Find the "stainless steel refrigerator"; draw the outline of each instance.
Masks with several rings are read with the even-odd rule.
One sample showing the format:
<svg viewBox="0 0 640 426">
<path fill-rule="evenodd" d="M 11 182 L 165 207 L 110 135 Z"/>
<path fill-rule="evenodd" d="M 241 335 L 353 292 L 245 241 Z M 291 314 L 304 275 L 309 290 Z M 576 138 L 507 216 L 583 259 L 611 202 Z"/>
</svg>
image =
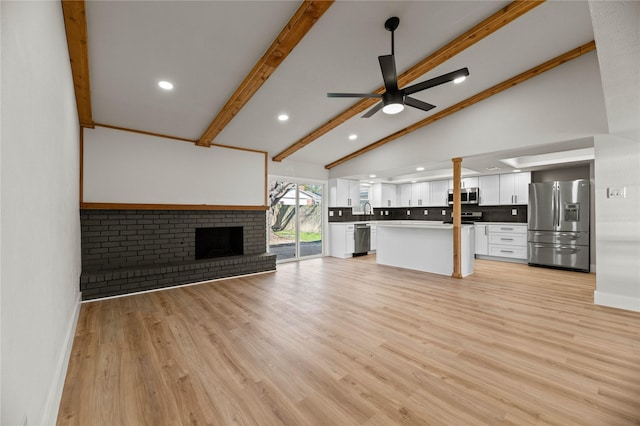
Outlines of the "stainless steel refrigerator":
<svg viewBox="0 0 640 426">
<path fill-rule="evenodd" d="M 590 222 L 589 213 L 590 193 L 588 180 L 583 179 L 567 182 L 557 182 L 533 183 L 529 185 L 528 225 L 528 265 L 537 265 L 557 267 L 588 272 L 590 267 Z"/>
</svg>

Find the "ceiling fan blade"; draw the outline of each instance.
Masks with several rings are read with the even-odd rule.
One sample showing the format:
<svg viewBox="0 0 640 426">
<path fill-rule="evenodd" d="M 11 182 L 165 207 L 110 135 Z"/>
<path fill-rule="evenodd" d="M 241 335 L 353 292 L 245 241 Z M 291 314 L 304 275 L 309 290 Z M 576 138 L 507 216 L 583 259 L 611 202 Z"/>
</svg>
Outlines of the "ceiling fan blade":
<svg viewBox="0 0 640 426">
<path fill-rule="evenodd" d="M 436 107 L 437 106 L 422 101 L 408 96 L 405 96 L 405 104 L 422 110 L 424 111 L 428 111 Z"/>
<path fill-rule="evenodd" d="M 377 94 L 371 94 L 351 93 L 327 93 L 327 97 L 332 98 L 381 98 L 382 96 L 383 95 Z"/>
<path fill-rule="evenodd" d="M 379 56 L 379 61 L 383 77 L 385 88 L 387 92 L 393 92 L 398 90 L 397 81 L 397 76 L 395 64 L 395 60 L 393 55 L 386 55 L 384 56 Z"/>
<path fill-rule="evenodd" d="M 363 115 L 362 114 L 361 118 L 368 118 L 375 114 L 377 112 L 382 109 L 384 103 L 380 102 L 377 104 L 368 111 Z"/>
<path fill-rule="evenodd" d="M 457 78 L 470 75 L 467 67 L 451 72 L 425 81 L 405 88 L 403 90 L 406 95 L 418 92 L 432 87 L 452 81 Z"/>
</svg>

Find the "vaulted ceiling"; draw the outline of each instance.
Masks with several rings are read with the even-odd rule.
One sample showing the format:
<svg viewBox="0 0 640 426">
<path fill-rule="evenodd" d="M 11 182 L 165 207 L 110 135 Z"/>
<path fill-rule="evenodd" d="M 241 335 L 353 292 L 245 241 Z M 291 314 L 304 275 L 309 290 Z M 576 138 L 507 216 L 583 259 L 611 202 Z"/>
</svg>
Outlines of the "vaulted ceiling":
<svg viewBox="0 0 640 426">
<path fill-rule="evenodd" d="M 89 1 L 84 8 L 76 2 L 63 2 L 72 62 L 80 71 L 74 71 L 80 110 L 84 104 L 84 126 L 99 124 L 176 137 L 202 145 L 212 143 L 265 151 L 276 161 L 297 161 L 321 165 L 329 168 L 389 140 L 399 143 L 405 134 L 446 114 L 452 114 L 483 94 L 490 97 L 502 83 L 504 89 L 541 73 L 540 64 L 558 65 L 572 58 L 561 56 L 573 50 L 573 57 L 595 49 L 589 7 L 586 2 L 560 1 L 536 2 L 483 1 L 368 1 L 300 2 L 268 1 L 155 1 Z M 409 108 L 396 115 L 376 114 L 370 118 L 359 118 L 373 102 L 357 104 L 357 100 L 328 98 L 326 92 L 375 92 L 383 83 L 377 56 L 391 54 L 390 33 L 383 28 L 386 19 L 397 15 L 401 22 L 395 33 L 395 57 L 401 87 L 468 66 L 471 76 L 461 85 L 445 84 L 414 95 L 438 107 L 428 112 Z M 174 89 L 166 92 L 156 85 L 161 79 L 174 83 Z M 276 118 L 283 112 L 289 115 L 289 121 L 281 122 Z M 357 140 L 348 140 L 351 134 L 357 134 Z"/>
</svg>

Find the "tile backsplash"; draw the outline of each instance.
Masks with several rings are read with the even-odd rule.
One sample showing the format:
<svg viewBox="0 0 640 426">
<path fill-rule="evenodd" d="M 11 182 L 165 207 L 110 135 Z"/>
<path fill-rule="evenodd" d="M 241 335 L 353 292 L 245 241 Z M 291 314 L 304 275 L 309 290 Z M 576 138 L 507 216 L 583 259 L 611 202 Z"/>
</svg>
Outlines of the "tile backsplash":
<svg viewBox="0 0 640 426">
<path fill-rule="evenodd" d="M 374 208 L 374 215 L 353 214 L 351 208 L 329 208 L 330 215 L 329 222 L 347 222 L 377 220 L 418 220 L 441 221 L 447 220 L 451 217 L 452 207 L 391 207 L 389 208 Z M 465 205 L 462 209 L 463 212 L 482 212 L 483 215 L 482 222 L 512 222 L 527 223 L 527 205 L 521 205 L 487 206 Z M 515 215 L 512 214 L 515 209 Z"/>
</svg>

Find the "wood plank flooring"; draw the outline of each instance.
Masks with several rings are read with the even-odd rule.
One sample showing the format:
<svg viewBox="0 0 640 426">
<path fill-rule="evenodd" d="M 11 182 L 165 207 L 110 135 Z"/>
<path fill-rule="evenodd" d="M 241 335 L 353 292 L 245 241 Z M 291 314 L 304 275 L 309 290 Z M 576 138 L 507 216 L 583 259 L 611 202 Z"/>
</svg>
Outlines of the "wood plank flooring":
<svg viewBox="0 0 640 426">
<path fill-rule="evenodd" d="M 498 424 L 605 425 L 640 424 L 640 314 L 593 305 L 594 275 L 529 267 L 525 265 L 478 260 L 474 275 L 461 280 L 375 264 L 374 255 L 346 260 L 322 258 L 278 265 L 278 272 L 83 304 L 59 412 L 58 425 L 425 425 L 494 425 Z"/>
</svg>

